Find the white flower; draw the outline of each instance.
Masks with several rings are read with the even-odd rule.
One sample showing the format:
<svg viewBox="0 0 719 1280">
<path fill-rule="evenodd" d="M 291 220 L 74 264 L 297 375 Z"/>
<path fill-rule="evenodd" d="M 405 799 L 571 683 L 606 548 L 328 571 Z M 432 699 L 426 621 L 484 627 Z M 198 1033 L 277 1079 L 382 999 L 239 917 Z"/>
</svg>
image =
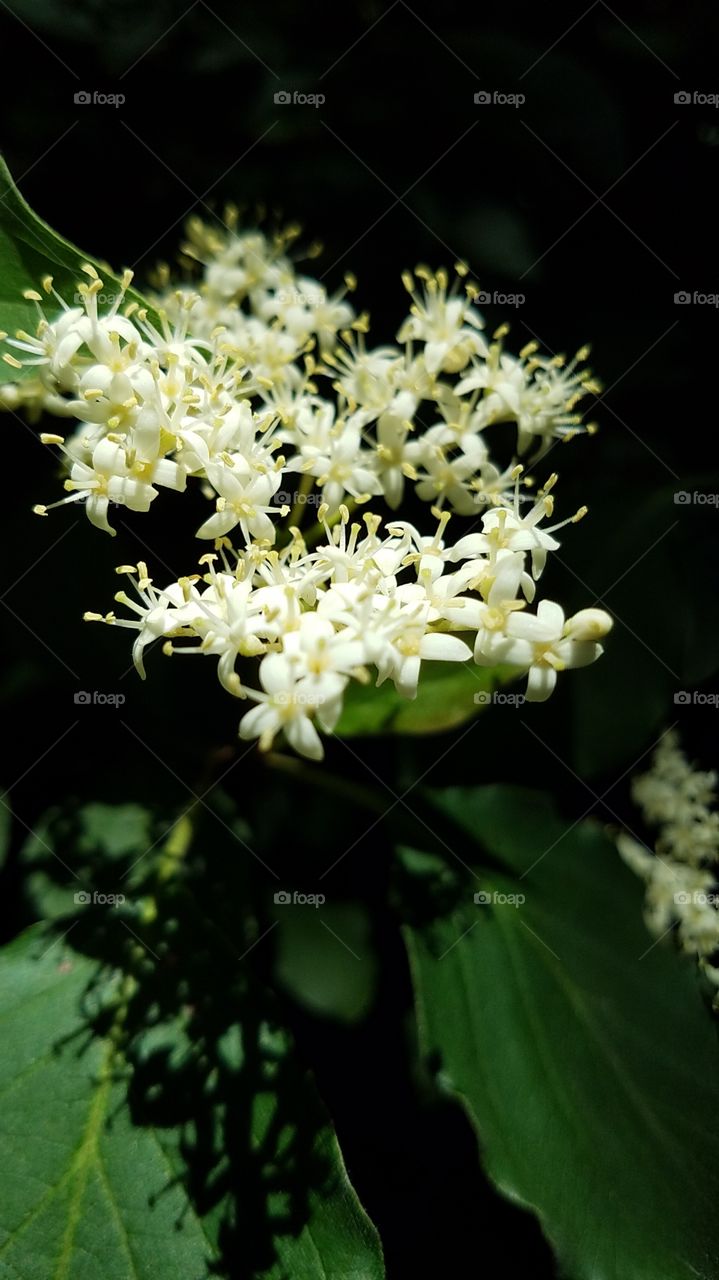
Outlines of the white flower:
<svg viewBox="0 0 719 1280">
<path fill-rule="evenodd" d="M 577 365 L 586 359 L 590 349 L 582 348 L 567 366 L 563 357 L 544 358 L 536 356 L 537 342 L 528 343 L 517 358 L 502 350 L 501 339 L 507 331 L 503 326 L 495 337 L 500 339 L 490 348 L 485 362 L 475 364 L 471 372 L 457 385 L 456 392 L 460 396 L 479 389 L 483 392 L 480 410 L 486 424 L 507 421 L 516 421 L 518 431 L 517 450 L 520 455 L 526 452 L 536 437 L 540 439 L 540 453 L 547 449 L 553 438 L 568 438 L 582 430 L 593 430 L 581 427 L 581 416 L 573 412 L 576 405 L 587 393 L 601 390 L 588 369 L 577 370 Z"/>
<path fill-rule="evenodd" d="M 298 678 L 305 677 L 311 682 L 321 683 L 327 675 L 350 675 L 360 667 L 365 658 L 365 649 L 361 640 L 349 628 L 337 632 L 329 620 L 310 611 L 301 615 L 297 629 L 288 631 L 283 638 L 283 651 L 292 661 Z"/>
<path fill-rule="evenodd" d="M 457 637 L 439 632 L 425 631 L 423 623 L 418 620 L 403 623 L 401 635 L 395 639 L 388 672 L 399 692 L 407 698 L 416 698 L 421 670 L 421 662 L 426 661 L 463 662 L 470 658 L 472 651 L 466 643 Z M 378 684 L 381 683 L 382 667 Z"/>
<path fill-rule="evenodd" d="M 209 480 L 219 494 L 216 504 L 216 512 L 203 523 L 197 531 L 197 536 L 205 539 L 222 537 L 239 525 L 246 543 L 256 539 L 274 542 L 275 524 L 269 513 L 277 510 L 272 504 L 272 500 L 279 487 L 281 476 L 279 472 L 254 474 L 241 455 L 236 455 L 230 464 L 222 466 L 211 464 L 207 470 Z"/>
<path fill-rule="evenodd" d="M 26 297 L 38 305 L 37 332 L 17 332 L 4 359 L 29 379 L 0 393 L 0 407 L 73 419 L 66 436 L 43 433 L 41 440 L 63 450 L 68 468 L 63 503 L 82 502 L 92 523 L 109 532 L 112 505 L 144 513 L 166 487 L 180 493 L 193 484 L 214 508 L 196 532 L 216 548 L 200 560 L 202 570 L 156 591 L 143 564 L 133 571 L 139 600 L 117 594 L 132 616 L 99 618 L 137 631 L 133 653 L 142 672 L 144 648 L 157 638 L 166 653 L 211 656 L 227 692 L 256 702 L 242 719 L 242 734 L 267 747 L 281 731 L 294 748 L 315 759 L 321 756 L 320 730 L 333 730 L 349 680 L 393 681 L 401 696 L 416 697 L 423 661 L 471 661 L 470 637 L 478 664 L 517 664 L 529 672 L 529 697 L 546 698 L 560 669 L 595 660 L 611 621 L 601 610 L 583 610 L 565 622 L 561 606 L 543 600 L 529 613 L 546 559 L 559 545 L 552 516 L 552 475 L 527 506 L 519 484 L 534 485 L 507 449 L 500 465 L 490 449 L 497 424 L 515 422 L 518 454 L 537 444 L 537 458 L 554 437 L 569 437 L 580 427 L 574 405 L 595 383 L 577 364 L 541 357 L 532 343 L 516 357 L 503 350 L 501 327 L 488 346 L 464 266 L 450 288 L 447 272 L 422 269 L 403 279 L 413 301 L 395 344 L 367 348 L 368 317 L 355 315 L 345 296 L 354 278 L 332 295 L 317 279 L 297 274 L 289 251 L 297 229 L 271 235 L 237 229 L 238 211 L 227 210 L 225 228 L 191 219 L 183 252 L 200 267 L 200 280 L 175 286 L 163 268 L 155 313 L 127 299 L 130 272 L 110 297 L 90 265 L 71 305 L 56 293 L 49 277 Z M 669 850 L 700 862 L 719 843 L 719 820 L 697 819 L 687 782 L 681 805 L 660 838 Z M 382 507 L 400 511 L 408 489 L 432 507 L 438 527 L 428 534 L 422 516 L 382 523 Z M 654 786 L 654 805 L 666 805 L 676 780 L 668 767 Z M 467 521 L 452 539 L 446 535 L 451 511 Z M 379 504 L 356 521 L 351 509 L 373 499 Z"/>
<path fill-rule="evenodd" d="M 424 358 L 427 369 L 432 375 L 440 371 L 456 373 L 463 369 L 474 354 L 486 354 L 487 346 L 480 332 L 483 322 L 481 315 L 473 308 L 471 298 L 448 294 L 448 278 L 446 272 L 440 271 L 433 275 L 418 269 L 416 273 L 424 282 L 423 294 L 417 295 L 413 277 L 408 273 L 402 278 L 413 301 L 410 314 L 401 327 L 398 336 L 398 342 L 420 340 L 425 343 Z"/>
<path fill-rule="evenodd" d="M 201 639 L 201 652 L 218 655 L 218 679 L 226 690 L 236 696 L 243 696 L 244 690 L 235 668 L 238 657 L 255 657 L 267 650 L 266 638 L 267 626 L 262 604 L 250 578 L 240 579 L 228 573 L 213 573 L 210 587 L 199 595 L 192 620 L 192 632 Z M 198 652 L 198 650 L 171 646 L 171 652 Z"/>
<path fill-rule="evenodd" d="M 504 629 L 483 642 L 476 659 L 486 664 L 505 663 L 528 670 L 527 699 L 531 701 L 544 701 L 554 689 L 558 672 L 570 668 L 585 666 L 596 660 L 603 651 L 596 637 L 607 635 L 613 623 L 609 615 L 600 610 L 584 611 L 592 614 L 591 625 L 576 624 L 576 619 L 565 620 L 561 605 L 544 599 L 539 604 L 535 616 L 526 612 L 511 611 L 507 617 Z"/>
<path fill-rule="evenodd" d="M 344 299 L 347 289 L 354 286 L 353 278 L 349 277 L 345 288 L 333 297 L 328 297 L 326 289 L 321 283 L 311 278 L 299 277 L 293 280 L 290 273 L 289 280 L 285 282 L 274 292 L 257 291 L 256 314 L 265 321 L 279 320 L 283 328 L 289 332 L 301 347 L 312 334 L 316 335 L 322 352 L 332 350 L 338 332 L 349 327 L 356 317 L 353 309 Z"/>
<path fill-rule="evenodd" d="M 554 500 L 550 492 L 558 477 L 554 472 L 546 482 L 535 503 L 523 516 L 520 511 L 519 484 L 523 469 L 520 465 L 511 472 L 515 483 L 514 503 L 511 510 L 503 506 L 488 510 L 482 517 L 482 527 L 491 545 L 512 551 L 531 552 L 532 571 L 535 580 L 539 578 L 545 567 L 548 552 L 559 548 L 560 543 L 550 535 L 570 523 L 576 523 L 587 514 L 587 507 L 582 507 L 573 516 L 546 528 L 540 527 L 540 522 L 554 511 Z"/>
<path fill-rule="evenodd" d="M 376 465 L 384 495 L 389 507 L 396 510 L 401 503 L 404 492 L 405 478 L 417 479 L 416 471 L 409 458 L 406 445 L 412 426 L 412 420 L 417 408 L 417 398 L 410 391 L 402 391 L 396 395 L 389 406 L 379 416 L 376 427 L 377 441 L 377 454 Z"/>
<path fill-rule="evenodd" d="M 316 478 L 322 490 L 322 498 L 331 513 L 336 512 L 347 495 L 361 501 L 380 491 L 380 484 L 372 466 L 372 455 L 361 448 L 362 434 L 362 415 L 353 415 L 347 419 L 337 421 L 329 432 L 323 447 L 305 444 L 301 447 L 302 471 Z"/>
<path fill-rule="evenodd" d="M 258 705 L 246 713 L 240 724 L 240 735 L 243 739 L 258 738 L 263 751 L 270 748 L 278 732 L 283 731 L 290 745 L 301 754 L 313 760 L 322 760 L 324 753 L 322 742 L 313 721 L 315 717 L 326 731 L 331 731 L 339 718 L 346 679 L 331 672 L 321 677 L 296 677 L 296 666 L 291 657 L 283 653 L 270 653 L 262 660 L 259 673 L 263 691 L 250 694 L 258 700 Z"/>
<path fill-rule="evenodd" d="M 116 572 L 128 575 L 141 603 L 130 599 L 124 591 L 116 593 L 115 600 L 128 608 L 137 616 L 131 619 L 118 618 L 112 612 L 104 616 L 93 613 L 85 613 L 85 621 L 100 621 L 108 624 L 137 630 L 138 634 L 133 646 L 132 657 L 139 674 L 144 679 L 143 651 L 147 645 L 158 639 L 184 634 L 202 612 L 194 582 L 187 579 L 172 584 L 161 590 L 156 589 L 148 575 L 147 566 L 143 561 L 136 566 L 120 566 Z"/>
<path fill-rule="evenodd" d="M 393 596 L 373 595 L 366 600 L 365 607 L 360 616 L 360 630 L 367 653 L 367 660 L 378 668 L 378 686 L 391 677 L 399 693 L 408 698 L 416 698 L 422 661 L 464 661 L 471 657 L 471 649 L 458 637 L 428 630 L 430 607 L 422 588 L 415 592 L 397 593 Z"/>
<path fill-rule="evenodd" d="M 350 405 L 357 405 L 376 417 L 390 406 L 398 389 L 398 381 L 403 364 L 402 353 L 395 347 L 381 347 L 367 352 L 362 341 L 362 335 L 354 342 L 354 334 L 347 334 L 347 348 L 340 348 L 332 354 L 325 353 L 325 362 L 337 370 L 337 386 L 343 396 Z"/>
<path fill-rule="evenodd" d="M 499 553 L 493 564 L 487 564 L 480 580 L 484 599 L 478 607 L 478 625 L 474 651 L 475 661 L 482 665 L 483 660 L 492 661 L 498 643 L 505 639 L 511 615 L 526 607 L 526 601 L 517 598 L 524 575 L 524 557 L 520 554 L 505 551 Z"/>
<path fill-rule="evenodd" d="M 396 575 L 409 548 L 409 538 L 405 532 L 393 529 L 389 537 L 379 537 L 380 519 L 368 512 L 364 512 L 363 521 L 350 524 L 350 515 L 346 506 L 340 506 L 340 522 L 332 529 L 325 523 L 327 541 L 319 545 L 312 558 L 318 572 L 323 576 L 330 576 L 334 585 L 355 580 L 370 584 L 374 588 L 393 590 L 396 585 Z"/>
<path fill-rule="evenodd" d="M 447 501 L 455 512 L 465 515 L 476 515 L 477 511 L 473 482 L 477 469 L 477 461 L 473 455 L 460 452 L 452 454 L 437 438 L 443 431 L 442 427 L 430 429 L 419 439 L 406 445 L 406 455 L 417 474 L 416 493 L 421 499 L 441 507 Z"/>
</svg>

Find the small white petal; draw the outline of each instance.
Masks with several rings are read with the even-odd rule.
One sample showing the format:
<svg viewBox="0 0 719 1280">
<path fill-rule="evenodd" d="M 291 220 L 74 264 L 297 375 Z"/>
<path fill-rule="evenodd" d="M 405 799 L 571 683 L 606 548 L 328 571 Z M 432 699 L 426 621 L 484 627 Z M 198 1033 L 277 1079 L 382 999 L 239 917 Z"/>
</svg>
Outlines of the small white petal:
<svg viewBox="0 0 719 1280">
<path fill-rule="evenodd" d="M 527 701 L 534 702 L 546 701 L 556 686 L 557 674 L 553 667 L 543 666 L 533 666 L 529 672 L 526 694 Z"/>
</svg>

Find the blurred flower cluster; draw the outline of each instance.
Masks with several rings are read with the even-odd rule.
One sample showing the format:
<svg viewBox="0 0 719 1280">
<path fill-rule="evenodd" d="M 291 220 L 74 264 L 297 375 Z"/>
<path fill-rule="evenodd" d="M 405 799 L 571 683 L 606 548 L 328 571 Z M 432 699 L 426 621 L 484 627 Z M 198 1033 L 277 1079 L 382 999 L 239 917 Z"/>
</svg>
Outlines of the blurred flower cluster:
<svg viewBox="0 0 719 1280">
<path fill-rule="evenodd" d="M 714 807 L 717 794 L 717 774 L 697 771 L 687 760 L 680 748 L 676 732 L 667 731 L 655 753 L 650 771 L 634 779 L 632 793 L 647 822 L 658 827 L 656 850 L 652 853 L 627 834 L 621 834 L 618 841 L 620 853 L 627 864 L 647 885 L 645 913 L 648 929 L 659 938 L 674 928 L 682 950 L 697 957 L 701 967 L 715 987 L 719 989 L 719 814 Z M 719 990 L 715 1002 L 719 1006 Z"/>
<path fill-rule="evenodd" d="M 146 512 L 163 488 L 182 492 L 194 481 L 212 508 L 196 532 L 213 549 L 200 560 L 199 571 L 158 589 L 144 564 L 126 567 L 136 594 L 115 597 L 133 616 L 87 614 L 88 618 L 137 630 L 133 656 L 142 675 L 142 649 L 159 638 L 167 651 L 216 656 L 220 680 L 229 693 L 252 702 L 239 731 L 267 748 L 280 730 L 297 750 L 314 759 L 323 755 L 318 729 L 333 731 L 349 680 L 391 680 L 402 695 L 415 697 L 423 660 L 508 664 L 528 673 L 527 697 L 541 701 L 551 693 L 559 671 L 597 659 L 612 620 L 594 607 L 567 619 L 560 605 L 535 594 L 558 528 L 585 515 L 586 507 L 553 524 L 555 473 L 539 485 L 529 471 L 554 444 L 584 431 L 576 403 L 596 389 L 582 349 L 573 360 L 544 357 L 532 342 L 515 355 L 505 350 L 506 325 L 486 337 L 475 286 L 461 263 L 450 273 L 419 268 L 402 276 L 411 304 L 393 345 L 368 346 L 368 317 L 351 308 L 352 277 L 332 296 L 318 280 L 299 274 L 292 256 L 295 228 L 275 235 L 239 231 L 233 213 L 216 229 L 192 219 L 182 254 L 201 272 L 201 280 L 177 285 L 163 267 L 148 307 L 127 300 L 130 272 L 113 295 L 90 264 L 70 305 L 47 277 L 25 296 L 38 305 L 37 333 L 18 332 L 3 359 L 24 376 L 3 391 L 4 406 L 42 410 L 73 421 L 69 432 L 40 437 L 65 455 L 67 496 L 57 504 L 83 502 L 90 522 L 110 533 L 113 507 Z M 395 516 L 410 487 L 433 514 L 430 529 Z M 488 434 L 505 430 L 504 466 L 490 456 Z M 453 515 L 466 522 L 455 541 L 447 536 Z M 316 515 L 312 529 L 301 531 L 308 508 Z"/>
</svg>

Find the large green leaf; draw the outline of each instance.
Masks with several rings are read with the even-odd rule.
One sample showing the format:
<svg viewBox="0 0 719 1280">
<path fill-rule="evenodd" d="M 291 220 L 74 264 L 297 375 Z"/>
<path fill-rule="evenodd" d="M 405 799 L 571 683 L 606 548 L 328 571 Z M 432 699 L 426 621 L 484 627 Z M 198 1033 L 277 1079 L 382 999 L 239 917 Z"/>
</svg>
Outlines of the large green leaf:
<svg viewBox="0 0 719 1280">
<path fill-rule="evenodd" d="M 37 926 L 0 952 L 0 1072 L 2 1168 L 0 1172 L 0 1280 L 145 1280 L 201 1280 L 245 1274 L 264 1280 L 381 1280 L 384 1273 L 379 1242 L 350 1185 L 335 1136 L 310 1079 L 297 1061 L 289 1037 L 275 1022 L 269 1003 L 263 1013 L 250 993 L 240 1024 L 210 1015 L 216 1032 L 199 1046 L 192 1036 L 193 1008 L 160 1019 L 163 999 L 177 991 L 178 974 L 169 972 L 152 977 L 147 998 L 136 980 L 75 950 Z M 127 942 L 147 961 L 134 929 Z M 92 937 L 78 921 L 75 936 Z M 224 1002 L 232 1008 L 229 987 Z"/>
<path fill-rule="evenodd" d="M 23 198 L 14 183 L 4 159 L 0 155 L 0 329 L 13 336 L 19 328 L 34 332 L 37 325 L 36 305 L 23 297 L 23 291 L 29 288 L 38 289 L 41 278 L 48 273 L 54 277 L 55 286 L 65 299 L 71 302 L 78 283 L 86 279 L 81 272 L 82 263 L 90 263 L 98 270 L 108 291 L 120 288 L 119 280 L 109 267 L 81 251 L 54 231 L 34 212 Z M 15 382 L 34 374 L 32 367 L 16 370 L 0 360 L 0 382 Z M 127 292 L 127 301 L 137 301 L 154 315 L 152 309 L 140 293 L 131 288 Z M 5 349 L 12 354 L 12 347 Z"/>
<path fill-rule="evenodd" d="M 347 737 L 393 733 L 398 734 L 425 734 L 453 729 L 471 719 L 492 702 L 493 695 L 500 687 L 517 676 L 515 669 L 506 667 L 484 668 L 473 663 L 429 662 L 423 666 L 416 699 L 409 700 L 398 693 L 390 679 L 378 688 L 352 682 L 346 692 L 343 712 L 335 731 L 338 736 Z"/>
<path fill-rule="evenodd" d="M 715 1030 L 701 1000 L 693 966 L 664 945 L 653 946 L 641 920 L 642 889 L 621 863 L 612 843 L 595 823 L 567 824 L 537 795 L 514 788 L 445 791 L 439 802 L 443 811 L 468 838 L 462 856 L 469 859 L 476 838 L 507 865 L 507 879 L 482 874 L 481 893 L 525 894 L 526 902 L 474 903 L 478 883 L 458 890 L 458 904 L 435 922 L 406 928 L 424 1048 L 440 1066 L 440 1078 L 462 1098 L 476 1127 L 486 1170 L 504 1193 L 535 1211 L 571 1280 L 716 1280 L 719 1258 L 714 1223 L 719 1186 L 719 1059 Z"/>
<path fill-rule="evenodd" d="M 39 930 L 32 930 L 0 953 L 0 1019 L 3 1025 L 0 1058 L 2 1165 L 0 1176 L 0 1277 L 4 1280 L 96 1280 L 100 1273 L 109 1280 L 173 1280 L 178 1274 L 200 1280 L 212 1251 L 200 1223 L 174 1179 L 166 1152 L 152 1128 L 134 1128 L 124 1103 L 125 1087 L 120 1078 L 111 1036 L 87 1039 L 83 998 L 97 966 L 56 944 Z"/>
<path fill-rule="evenodd" d="M 277 906 L 275 912 L 277 922 L 275 980 L 301 1004 L 315 1014 L 350 1024 L 366 1016 L 372 1005 L 377 977 L 377 958 L 372 941 L 369 917 L 365 908 L 354 902 L 321 903 L 320 909 L 310 906 Z"/>
</svg>

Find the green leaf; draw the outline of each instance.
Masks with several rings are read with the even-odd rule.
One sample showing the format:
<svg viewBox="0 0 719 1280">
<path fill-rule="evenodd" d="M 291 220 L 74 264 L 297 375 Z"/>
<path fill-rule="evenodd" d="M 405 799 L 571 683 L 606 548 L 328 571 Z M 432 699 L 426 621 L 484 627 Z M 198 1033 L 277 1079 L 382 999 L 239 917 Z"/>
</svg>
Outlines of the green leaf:
<svg viewBox="0 0 719 1280">
<path fill-rule="evenodd" d="M 316 907 L 293 904 L 277 907 L 275 914 L 278 922 L 275 968 L 275 978 L 298 1002 L 313 1013 L 347 1023 L 353 1023 L 365 1017 L 372 1005 L 377 975 L 377 958 L 373 945 L 368 914 L 358 903 L 333 903 Z"/>
<path fill-rule="evenodd" d="M 211 1252 L 208 1240 L 179 1187 L 172 1185 L 173 1172 L 154 1130 L 133 1127 L 125 1102 L 111 1037 L 86 1039 L 82 999 L 97 967 L 90 960 L 68 954 L 39 930 L 30 931 L 0 953 L 0 1017 L 3 1029 L 0 1071 L 2 1150 L 0 1230 L 0 1277 L 4 1280 L 95 1280 L 100 1273 L 109 1280 L 173 1280 L 178 1274 L 200 1280 Z"/>
<path fill-rule="evenodd" d="M 75 951 L 37 926 L 0 952 L 0 1096 L 3 1100 L 0 1117 L 0 1280 L 97 1280 L 173 1280 L 181 1274 L 191 1280 L 234 1274 L 238 1212 L 242 1214 L 242 1255 L 256 1280 L 382 1279 L 381 1245 L 349 1182 L 333 1129 L 287 1034 L 276 1023 L 273 1003 L 256 988 L 244 1001 L 241 1024 L 232 1023 L 232 988 L 225 987 L 223 1024 L 217 1024 L 213 1064 L 206 1064 L 207 1041 L 193 1042 L 193 1008 L 172 1015 L 175 978 L 146 976 L 154 995 L 143 996 L 142 983 Z M 88 806 L 107 836 L 110 806 Z M 148 960 L 137 933 L 129 929 L 128 944 Z M 75 937 L 92 938 L 77 920 Z M 160 1021 L 162 999 L 171 1003 Z M 150 1005 L 152 1018 L 137 1020 Z"/>
<path fill-rule="evenodd" d="M 20 860 L 25 870 L 24 891 L 35 918 L 47 921 L 58 920 L 74 913 L 75 893 L 97 886 L 99 870 L 106 881 L 101 887 L 111 893 L 134 890 L 142 875 L 142 852 L 154 847 L 152 818 L 147 810 L 136 804 L 112 805 L 90 802 L 72 815 L 59 809 L 50 810 L 40 818 L 22 846 Z M 131 868 L 126 881 L 112 865 L 126 861 L 137 864 L 137 875 L 133 877 Z M 62 879 L 58 878 L 58 870 L 66 870 L 72 874 Z M 62 850 L 61 855 L 56 853 L 57 844 Z"/>
<path fill-rule="evenodd" d="M 410 701 L 398 693 L 390 679 L 378 688 L 352 682 L 346 692 L 343 711 L 335 731 L 338 736 L 351 737 L 388 733 L 421 735 L 453 729 L 470 720 L 491 703 L 492 692 L 517 677 L 515 669 L 506 667 L 484 668 L 473 663 L 429 662 L 423 666 L 416 699 Z"/>
<path fill-rule="evenodd" d="M 90 803 L 83 806 L 81 812 L 82 826 L 77 843 L 78 853 L 83 854 L 99 850 L 106 859 L 119 859 L 138 849 L 146 848 L 151 842 L 151 817 L 146 809 L 136 804 L 109 805 L 102 803 Z"/>
<path fill-rule="evenodd" d="M 37 326 L 37 310 L 34 303 L 23 298 L 23 291 L 29 288 L 39 289 L 41 277 L 52 274 L 57 291 L 71 304 L 79 281 L 86 280 L 81 271 L 82 263 L 94 265 L 102 279 L 107 291 L 120 288 L 120 281 L 107 265 L 82 252 L 50 228 L 28 205 L 15 185 L 4 160 L 0 155 L 0 329 L 12 335 L 20 328 L 34 333 Z M 36 374 L 32 366 L 17 370 L 0 360 L 0 382 L 16 382 Z M 152 308 L 138 291 L 130 287 L 126 294 L 128 303 L 134 301 L 147 308 L 151 318 L 157 318 Z"/>
<path fill-rule="evenodd" d="M 468 835 L 467 859 L 476 838 L 507 865 L 507 877 L 485 875 L 465 889 L 456 908 L 427 925 L 406 928 L 424 1050 L 440 1064 L 440 1077 L 463 1101 L 476 1128 L 486 1169 L 502 1192 L 535 1212 L 571 1280 L 709 1280 L 719 1274 L 719 1254 L 714 1223 L 719 1184 L 719 1061 L 715 1030 L 701 1000 L 694 965 L 665 945 L 654 946 L 641 921 L 642 890 L 598 825 L 586 822 L 572 826 L 560 820 L 543 798 L 518 789 L 500 787 L 442 792 L 439 807 Z M 474 904 L 474 891 L 524 894 L 525 903 Z"/>
<path fill-rule="evenodd" d="M 61 956 L 58 945 L 50 951 L 39 930 L 30 932 L 0 955 L 0 1014 L 6 1030 L 0 1062 L 0 1088 L 3 1094 L 3 1208 L 0 1229 L 0 1278 L 95 1280 L 100 1266 L 109 1280 L 148 1277 L 206 1277 L 208 1261 L 216 1258 L 217 1213 L 202 1223 L 175 1179 L 181 1171 L 178 1136 L 166 1128 L 159 1134 L 150 1126 L 133 1125 L 125 1101 L 126 1087 L 113 1033 L 87 1039 L 88 988 L 96 976 L 96 965 L 84 958 Z M 378 1243 L 349 1186 L 334 1135 L 326 1122 L 318 1130 L 310 1156 L 333 1170 L 323 1189 L 308 1186 L 308 1221 L 277 1235 L 276 1260 L 252 1273 L 270 1280 L 283 1280 L 288 1275 L 323 1280 L 326 1275 L 371 1280 L 383 1276 Z M 252 1144 L 259 1152 L 275 1126 L 278 1101 L 273 1091 L 258 1080 L 252 1112 Z M 112 1002 L 116 978 L 94 985 L 92 1003 Z M 284 1189 L 276 1184 L 270 1196 L 273 1214 L 286 1210 Z M 265 1032 L 276 1060 L 285 1042 L 280 1034 Z M 308 1112 L 318 1105 L 307 1097 Z M 292 1141 L 283 1128 L 285 1148 Z"/>
</svg>

